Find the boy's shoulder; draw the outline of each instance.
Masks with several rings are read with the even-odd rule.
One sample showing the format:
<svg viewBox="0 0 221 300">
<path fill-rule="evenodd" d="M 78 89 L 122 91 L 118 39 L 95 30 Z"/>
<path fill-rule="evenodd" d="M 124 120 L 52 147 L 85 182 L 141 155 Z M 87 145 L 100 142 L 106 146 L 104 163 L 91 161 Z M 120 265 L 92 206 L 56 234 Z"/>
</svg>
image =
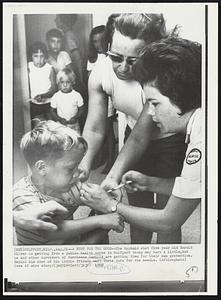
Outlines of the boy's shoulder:
<svg viewBox="0 0 221 300">
<path fill-rule="evenodd" d="M 14 184 L 13 189 L 13 209 L 19 208 L 20 210 L 22 207 L 22 205 L 34 202 L 40 202 L 40 197 L 39 199 L 38 193 L 36 189 L 31 183 L 29 176 L 21 178 L 17 183 Z"/>
</svg>

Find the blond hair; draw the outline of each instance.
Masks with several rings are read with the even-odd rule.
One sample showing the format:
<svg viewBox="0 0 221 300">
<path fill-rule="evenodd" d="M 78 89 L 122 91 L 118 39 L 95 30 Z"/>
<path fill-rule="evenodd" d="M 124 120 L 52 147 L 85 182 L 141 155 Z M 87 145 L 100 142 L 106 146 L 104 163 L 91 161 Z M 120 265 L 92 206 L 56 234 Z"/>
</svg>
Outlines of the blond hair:
<svg viewBox="0 0 221 300">
<path fill-rule="evenodd" d="M 69 68 L 65 68 L 61 70 L 57 73 L 56 80 L 57 84 L 59 84 L 61 79 L 62 79 L 65 74 L 69 79 L 71 81 L 72 85 L 74 85 L 76 80 L 76 76 L 74 72 L 70 69 Z"/>
<path fill-rule="evenodd" d="M 50 120 L 48 121 L 40 121 L 32 130 L 28 132 L 23 136 L 21 140 L 20 147 L 29 166 L 32 167 L 38 160 L 43 159 L 50 161 L 53 161 L 60 158 L 65 152 L 75 147 L 83 146 L 83 151 L 86 152 L 88 147 L 86 141 L 74 130 L 59 123 Z"/>
</svg>

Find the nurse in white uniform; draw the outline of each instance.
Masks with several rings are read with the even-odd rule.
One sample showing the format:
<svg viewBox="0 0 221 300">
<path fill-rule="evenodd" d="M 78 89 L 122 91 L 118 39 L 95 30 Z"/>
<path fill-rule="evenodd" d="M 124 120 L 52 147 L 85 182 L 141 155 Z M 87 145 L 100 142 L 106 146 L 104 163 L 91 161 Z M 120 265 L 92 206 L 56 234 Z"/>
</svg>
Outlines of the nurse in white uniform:
<svg viewBox="0 0 221 300">
<path fill-rule="evenodd" d="M 126 183 L 126 181 L 131 180 L 132 184 L 125 184 L 128 190 L 132 192 L 137 191 L 150 191 L 170 196 L 164 208 L 160 209 L 154 209 L 131 206 L 121 202 L 117 202 L 112 196 L 97 185 L 91 184 L 82 184 L 81 198 L 82 202 L 103 213 L 117 212 L 123 216 L 125 221 L 143 230 L 147 230 L 157 232 L 167 232 L 173 230 L 182 226 L 201 201 L 202 192 L 201 183 L 201 165 L 203 157 L 202 149 L 201 96 L 201 45 L 187 40 L 176 38 L 169 38 L 149 45 L 145 52 L 134 66 L 134 71 L 135 77 L 142 85 L 146 99 L 149 103 L 149 113 L 156 124 L 162 133 L 183 132 L 186 136 L 187 149 L 181 174 L 175 178 L 163 178 L 147 176 L 139 172 L 133 171 L 128 171 L 122 178 L 122 182 Z"/>
</svg>

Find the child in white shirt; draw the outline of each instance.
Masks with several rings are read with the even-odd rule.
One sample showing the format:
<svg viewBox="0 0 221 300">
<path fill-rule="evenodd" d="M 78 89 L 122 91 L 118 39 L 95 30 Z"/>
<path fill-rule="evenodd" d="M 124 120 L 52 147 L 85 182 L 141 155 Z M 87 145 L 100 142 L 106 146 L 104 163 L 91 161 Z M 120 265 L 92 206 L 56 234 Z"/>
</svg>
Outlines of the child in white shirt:
<svg viewBox="0 0 221 300">
<path fill-rule="evenodd" d="M 30 54 L 31 60 L 28 64 L 29 81 L 30 93 L 30 109 L 31 119 L 37 118 L 42 119 L 49 119 L 50 103 L 51 98 L 56 91 L 55 73 L 53 67 L 46 62 L 47 54 L 47 49 L 45 44 L 41 42 L 34 42 L 30 48 Z"/>
<path fill-rule="evenodd" d="M 65 68 L 57 73 L 57 83 L 59 88 L 59 92 L 55 93 L 51 100 L 51 114 L 53 119 L 75 130 L 80 133 L 79 121 L 78 121 L 84 110 L 84 105 L 82 96 L 78 92 L 73 89 L 75 82 L 76 77 L 72 70 Z"/>
</svg>

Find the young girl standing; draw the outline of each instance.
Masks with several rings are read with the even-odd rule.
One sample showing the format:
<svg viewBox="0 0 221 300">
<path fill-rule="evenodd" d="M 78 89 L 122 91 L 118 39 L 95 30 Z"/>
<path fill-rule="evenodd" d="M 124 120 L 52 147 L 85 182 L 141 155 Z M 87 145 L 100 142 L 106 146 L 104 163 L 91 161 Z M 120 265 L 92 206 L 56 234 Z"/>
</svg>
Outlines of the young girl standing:
<svg viewBox="0 0 221 300">
<path fill-rule="evenodd" d="M 28 64 L 29 81 L 30 93 L 30 109 L 31 119 L 37 118 L 46 120 L 50 118 L 49 112 L 50 110 L 50 102 L 51 98 L 56 91 L 55 73 L 53 67 L 46 62 L 47 54 L 47 49 L 44 43 L 40 42 L 35 42 L 30 48 L 30 54 L 31 60 Z"/>
</svg>

